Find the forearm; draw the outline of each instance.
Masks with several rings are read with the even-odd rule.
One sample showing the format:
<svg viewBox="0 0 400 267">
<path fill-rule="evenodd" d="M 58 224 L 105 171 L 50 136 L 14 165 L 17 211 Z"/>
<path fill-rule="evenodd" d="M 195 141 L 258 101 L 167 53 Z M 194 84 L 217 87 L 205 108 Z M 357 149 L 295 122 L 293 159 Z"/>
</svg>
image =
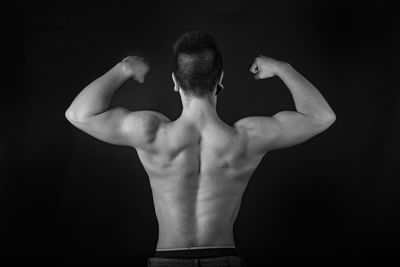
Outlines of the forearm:
<svg viewBox="0 0 400 267">
<path fill-rule="evenodd" d="M 330 120 L 335 118 L 335 114 L 331 108 L 317 88 L 312 85 L 308 80 L 293 68 L 290 64 L 286 63 L 282 63 L 277 74 L 286 85 L 289 89 L 292 94 L 295 104 L 297 111 L 311 117 L 318 119 L 326 120 Z"/>
<path fill-rule="evenodd" d="M 120 62 L 118 64 L 116 65 L 103 75 L 91 83 L 82 90 L 74 100 L 68 109 L 66 115 L 74 120 L 79 121 L 94 115 L 100 114 L 108 109 L 112 98 L 117 89 L 131 76 L 122 71 Z"/>
</svg>

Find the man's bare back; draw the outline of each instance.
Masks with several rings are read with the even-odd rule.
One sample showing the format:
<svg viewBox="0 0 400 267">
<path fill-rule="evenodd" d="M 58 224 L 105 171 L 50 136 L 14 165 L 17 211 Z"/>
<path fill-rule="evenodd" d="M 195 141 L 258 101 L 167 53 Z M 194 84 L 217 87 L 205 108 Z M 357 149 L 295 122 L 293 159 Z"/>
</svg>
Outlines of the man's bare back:
<svg viewBox="0 0 400 267">
<path fill-rule="evenodd" d="M 149 176 L 157 218 L 159 225 L 159 237 L 157 249 L 196 247 L 225 246 L 235 246 L 233 235 L 233 225 L 239 210 L 242 196 L 251 175 L 261 160 L 263 156 L 251 157 L 247 154 L 247 136 L 241 128 L 232 127 L 217 119 L 206 121 L 200 126 L 195 123 L 180 118 L 172 122 L 165 121 L 159 128 L 155 138 L 153 151 L 138 151 L 139 157 Z"/>
<path fill-rule="evenodd" d="M 66 118 L 79 129 L 103 141 L 113 144 L 134 147 L 149 177 L 159 226 L 159 235 L 157 250 L 186 248 L 213 247 L 235 247 L 233 232 L 233 226 L 239 211 L 242 197 L 249 179 L 266 153 L 273 150 L 300 144 L 327 129 L 335 120 L 335 114 L 318 90 L 289 64 L 259 55 L 254 61 L 250 69 L 256 79 L 263 79 L 278 75 L 292 92 L 297 111 L 282 111 L 270 117 L 266 116 L 246 117 L 236 122 L 232 127 L 223 122 L 216 113 L 217 85 L 222 86 L 223 72 L 219 75 L 211 93 L 206 97 L 188 97 L 182 90 L 173 72 L 172 77 L 175 84 L 174 90 L 181 94 L 183 109 L 181 117 L 172 122 L 162 114 L 154 111 L 130 111 L 121 107 L 109 109 L 109 103 L 114 92 L 130 77 L 142 83 L 149 68 L 141 58 L 129 57 L 120 62 L 105 74 L 87 86 L 75 99 L 66 112 Z"/>
</svg>

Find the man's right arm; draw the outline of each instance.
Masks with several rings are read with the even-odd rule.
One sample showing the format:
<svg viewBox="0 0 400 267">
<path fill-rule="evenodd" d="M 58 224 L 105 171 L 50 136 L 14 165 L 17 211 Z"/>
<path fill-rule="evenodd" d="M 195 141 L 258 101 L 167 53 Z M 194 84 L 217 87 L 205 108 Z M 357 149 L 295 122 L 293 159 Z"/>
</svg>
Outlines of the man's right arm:
<svg viewBox="0 0 400 267">
<path fill-rule="evenodd" d="M 293 96 L 297 112 L 315 119 L 316 120 L 321 120 L 324 122 L 331 122 L 335 120 L 335 114 L 318 89 L 313 86 L 307 79 L 298 72 L 288 63 L 282 63 L 281 67 L 278 70 L 277 74 L 286 85 L 289 89 Z"/>
<path fill-rule="evenodd" d="M 289 89 L 293 96 L 297 111 L 281 111 L 271 117 L 265 117 L 257 116 L 244 118 L 235 123 L 235 127 L 244 127 L 249 137 L 249 150 L 250 154 L 262 155 L 269 151 L 292 146 L 302 143 L 327 129 L 335 121 L 336 117 L 332 109 L 318 90 L 304 77 L 289 64 L 284 62 L 261 56 L 255 59 L 255 61 L 250 70 L 251 72 L 255 73 L 255 79 L 261 79 L 271 77 L 275 75 L 279 76 Z"/>
</svg>

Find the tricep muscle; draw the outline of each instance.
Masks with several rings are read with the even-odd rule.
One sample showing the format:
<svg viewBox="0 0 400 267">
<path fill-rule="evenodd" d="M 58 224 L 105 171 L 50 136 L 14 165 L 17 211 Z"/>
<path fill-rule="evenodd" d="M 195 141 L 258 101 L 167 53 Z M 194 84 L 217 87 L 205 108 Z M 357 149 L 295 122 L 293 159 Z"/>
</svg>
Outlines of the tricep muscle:
<svg viewBox="0 0 400 267">
<path fill-rule="evenodd" d="M 328 128 L 329 124 L 295 111 L 281 111 L 271 117 L 267 117 L 257 116 L 244 118 L 235 123 L 235 127 L 243 127 L 247 133 L 249 150 L 250 154 L 264 154 L 269 151 L 279 149 L 296 145 L 306 141 L 321 132 Z"/>
<path fill-rule="evenodd" d="M 77 121 L 70 118 L 70 122 L 79 129 L 96 138 L 105 142 L 117 145 L 131 146 L 135 148 L 145 148 L 152 137 L 161 121 L 166 117 L 159 113 L 154 111 L 135 111 L 133 112 L 121 107 L 113 108 L 105 112 Z"/>
</svg>

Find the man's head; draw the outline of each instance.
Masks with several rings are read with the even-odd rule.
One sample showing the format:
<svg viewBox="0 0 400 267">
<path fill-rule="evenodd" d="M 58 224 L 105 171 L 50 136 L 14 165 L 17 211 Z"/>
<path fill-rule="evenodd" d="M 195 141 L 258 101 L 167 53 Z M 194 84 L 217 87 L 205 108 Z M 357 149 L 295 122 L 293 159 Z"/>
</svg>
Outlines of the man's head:
<svg viewBox="0 0 400 267">
<path fill-rule="evenodd" d="M 172 75 L 175 83 L 184 91 L 185 95 L 196 97 L 203 97 L 212 94 L 217 85 L 217 93 L 223 88 L 221 82 L 223 77 L 222 64 L 222 57 L 215 40 L 210 34 L 198 31 L 194 31 L 185 33 L 178 38 L 173 47 L 173 73 Z"/>
</svg>

